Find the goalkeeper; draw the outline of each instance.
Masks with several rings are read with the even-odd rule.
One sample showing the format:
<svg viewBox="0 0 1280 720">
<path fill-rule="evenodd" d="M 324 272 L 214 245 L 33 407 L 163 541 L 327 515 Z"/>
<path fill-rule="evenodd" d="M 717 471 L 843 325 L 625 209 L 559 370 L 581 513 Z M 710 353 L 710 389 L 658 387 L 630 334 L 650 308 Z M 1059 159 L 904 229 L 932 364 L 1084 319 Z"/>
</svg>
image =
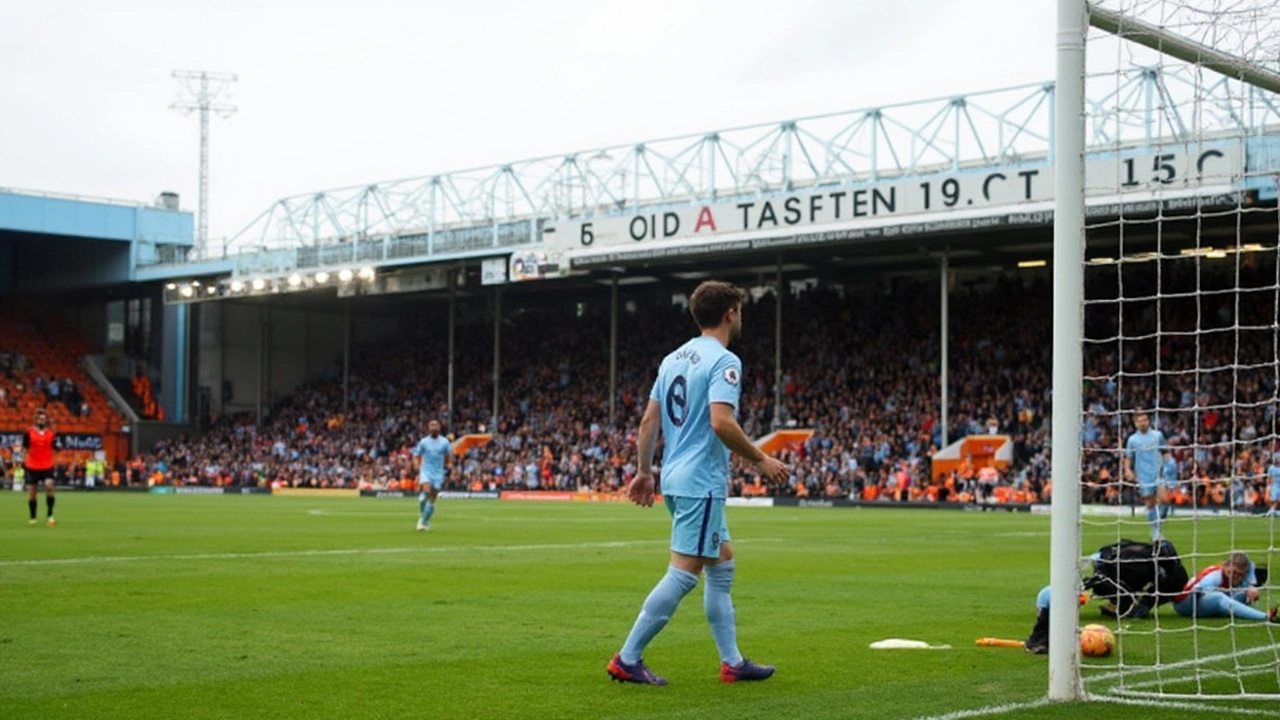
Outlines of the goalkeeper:
<svg viewBox="0 0 1280 720">
<path fill-rule="evenodd" d="M 1279 622 L 1277 615 L 1278 608 L 1272 607 L 1268 613 L 1251 606 L 1259 599 L 1258 585 L 1266 581 L 1267 573 L 1265 568 L 1257 568 L 1245 552 L 1231 552 L 1222 564 L 1206 567 L 1187 583 L 1182 593 L 1174 600 L 1173 607 L 1177 613 L 1185 617 L 1231 617 L 1245 620 Z"/>
<path fill-rule="evenodd" d="M 1103 616 L 1147 619 L 1158 605 L 1172 601 L 1188 581 L 1188 575 L 1172 543 L 1164 539 L 1155 544 L 1129 540 L 1123 540 L 1102 547 L 1090 556 L 1093 573 L 1083 581 L 1083 588 L 1108 603 L 1101 608 Z M 1050 588 L 1046 585 L 1036 597 L 1037 621 L 1030 636 L 1024 643 L 1029 653 L 1042 654 L 1048 650 L 1048 615 Z M 1087 602 L 1087 595 L 1080 594 L 1080 604 Z"/>
</svg>

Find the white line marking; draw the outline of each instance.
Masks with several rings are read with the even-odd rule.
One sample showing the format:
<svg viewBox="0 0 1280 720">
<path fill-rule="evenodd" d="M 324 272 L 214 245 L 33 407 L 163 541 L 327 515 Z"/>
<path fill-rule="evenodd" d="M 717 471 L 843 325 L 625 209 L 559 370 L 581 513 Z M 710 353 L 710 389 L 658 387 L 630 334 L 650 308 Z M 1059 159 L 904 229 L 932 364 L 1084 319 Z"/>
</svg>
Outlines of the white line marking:
<svg viewBox="0 0 1280 720">
<path fill-rule="evenodd" d="M 1262 646 L 1219 655 L 1207 656 L 1165 664 L 1160 666 L 1138 667 L 1128 667 L 1124 669 L 1096 675 L 1086 675 L 1082 674 L 1084 681 L 1088 683 L 1119 679 L 1128 676 L 1162 672 L 1235 658 L 1243 657 L 1264 652 L 1273 652 L 1280 646 L 1274 645 Z"/>
<path fill-rule="evenodd" d="M 461 551 L 496 552 L 516 552 L 554 550 L 596 549 L 619 548 L 669 544 L 667 540 L 637 540 L 557 544 L 492 545 L 480 546 L 471 545 L 311 550 L 232 553 L 208 553 L 173 555 L 127 556 L 101 556 L 31 560 L 0 560 L 0 567 L 62 565 L 159 561 L 226 560 L 304 557 L 346 556 L 416 553 L 437 553 Z"/>
<path fill-rule="evenodd" d="M 1182 710 L 1204 711 L 1209 709 L 1214 713 L 1231 713 L 1243 715 L 1270 716 L 1275 717 L 1275 711 L 1271 710 L 1233 707 L 1190 702 L 1143 700 L 1120 697 L 1091 695 L 1089 700 L 1125 705 Z M 1213 698 L 1206 698 L 1206 701 L 1216 700 Z"/>
<path fill-rule="evenodd" d="M 941 715 L 920 717 L 913 720 L 962 720 L 966 718 L 980 717 L 992 715 L 998 715 L 1041 707 L 1050 703 L 1047 697 L 1033 701 L 990 706 L 969 710 L 961 710 Z"/>
</svg>

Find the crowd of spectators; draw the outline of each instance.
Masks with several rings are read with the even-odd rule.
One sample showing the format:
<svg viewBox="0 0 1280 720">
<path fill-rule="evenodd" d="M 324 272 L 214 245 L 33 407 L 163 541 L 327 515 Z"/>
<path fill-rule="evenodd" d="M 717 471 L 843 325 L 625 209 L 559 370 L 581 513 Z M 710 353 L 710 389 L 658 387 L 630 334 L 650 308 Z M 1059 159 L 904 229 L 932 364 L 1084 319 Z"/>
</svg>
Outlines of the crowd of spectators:
<svg viewBox="0 0 1280 720">
<path fill-rule="evenodd" d="M 745 335 L 735 348 L 745 363 L 740 422 L 750 437 L 763 436 L 775 425 L 813 429 L 810 440 L 783 452 L 793 471 L 786 487 L 764 487 L 745 465 L 734 465 L 732 493 L 885 499 L 990 501 L 997 487 L 999 499 L 1048 500 L 1052 298 L 1046 279 L 1003 278 L 954 288 L 950 301 L 949 424 L 945 442 L 939 420 L 939 300 L 936 284 L 898 281 L 886 289 L 816 288 L 783 299 L 782 405 L 774 409 L 774 295 L 753 296 L 744 312 Z M 162 442 L 130 467 L 133 480 L 209 484 L 392 487 L 417 476 L 410 449 L 431 418 L 440 419 L 450 434 L 491 433 L 492 441 L 461 457 L 447 483 L 451 489 L 552 489 L 616 493 L 635 471 L 634 437 L 660 357 L 696 332 L 685 308 L 665 298 L 636 296 L 619 325 L 617 422 L 608 424 L 608 304 L 601 302 L 519 308 L 504 317 L 498 413 L 493 415 L 492 327 L 459 328 L 453 418 L 448 417 L 446 353 L 441 321 L 389 343 L 357 349 L 345 414 L 338 368 L 276 405 L 260 427 L 253 416 L 218 417 L 200 437 Z M 1091 274 L 1087 316 L 1084 479 L 1092 502 L 1130 502 L 1131 494 L 1119 479 L 1119 454 L 1136 409 L 1154 411 L 1156 425 L 1170 438 L 1184 478 L 1200 480 L 1197 501 L 1243 503 L 1256 495 L 1274 435 L 1275 359 L 1274 294 L 1229 306 L 1191 297 L 1155 300 L 1155 289 L 1125 275 L 1125 303 L 1114 302 L 1119 276 Z M 935 479 L 930 456 L 947 442 L 981 432 L 1007 434 L 1013 441 L 1013 465 L 993 477 L 970 465 Z M 1197 279 L 1168 272 L 1159 290 L 1169 297 Z M 1267 285 L 1261 273 L 1238 280 L 1242 286 Z"/>
</svg>

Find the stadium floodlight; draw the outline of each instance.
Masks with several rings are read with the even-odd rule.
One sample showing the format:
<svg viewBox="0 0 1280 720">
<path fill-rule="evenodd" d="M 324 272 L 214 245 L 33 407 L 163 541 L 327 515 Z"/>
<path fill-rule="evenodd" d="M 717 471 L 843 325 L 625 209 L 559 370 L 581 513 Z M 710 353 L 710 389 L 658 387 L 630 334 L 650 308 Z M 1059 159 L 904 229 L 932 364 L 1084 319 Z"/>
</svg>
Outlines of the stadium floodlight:
<svg viewBox="0 0 1280 720">
<path fill-rule="evenodd" d="M 353 278 L 353 272 L 349 269 L 342 269 L 339 273 L 338 277 L 341 282 L 346 283 L 350 282 Z"/>
<path fill-rule="evenodd" d="M 165 286 L 167 290 L 173 290 L 177 289 L 177 287 L 176 283 L 171 282 L 166 284 L 166 286 Z"/>
<path fill-rule="evenodd" d="M 207 295 L 213 295 L 217 293 L 217 288 L 218 287 L 211 285 L 206 288 Z"/>
<path fill-rule="evenodd" d="M 266 285 L 266 281 L 262 278 L 255 278 L 252 282 L 252 286 L 253 290 L 257 291 L 261 291 L 265 289 Z"/>
<path fill-rule="evenodd" d="M 185 298 L 189 298 L 193 296 L 194 290 L 191 285 L 183 285 L 179 291 L 181 296 Z"/>
<path fill-rule="evenodd" d="M 303 280 L 301 275 L 297 273 L 294 273 L 288 276 L 287 281 L 288 285 L 292 288 L 297 288 L 302 284 Z"/>
<path fill-rule="evenodd" d="M 366 281 L 372 280 L 375 276 L 375 270 L 371 267 L 366 266 L 360 269 L 358 273 L 359 278 Z"/>
<path fill-rule="evenodd" d="M 195 287 L 197 287 L 201 286 L 201 282 L 197 279 L 198 280 L 192 280 L 190 284 Z"/>
<path fill-rule="evenodd" d="M 230 289 L 232 293 L 238 293 L 244 290 L 245 286 L 243 282 L 238 280 L 235 280 L 230 283 Z"/>
<path fill-rule="evenodd" d="M 324 284 L 328 282 L 330 278 L 330 274 L 325 271 L 320 271 L 315 274 L 314 278 L 316 283 L 320 284 Z"/>
</svg>

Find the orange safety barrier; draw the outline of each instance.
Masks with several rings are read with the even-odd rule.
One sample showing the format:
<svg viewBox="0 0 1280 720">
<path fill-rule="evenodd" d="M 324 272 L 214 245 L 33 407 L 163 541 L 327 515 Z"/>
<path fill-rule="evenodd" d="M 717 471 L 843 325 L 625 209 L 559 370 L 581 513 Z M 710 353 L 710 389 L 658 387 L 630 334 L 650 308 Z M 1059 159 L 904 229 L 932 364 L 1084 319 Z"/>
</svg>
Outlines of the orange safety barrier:
<svg viewBox="0 0 1280 720">
<path fill-rule="evenodd" d="M 776 431 L 755 442 L 763 452 L 772 455 L 784 449 L 793 449 L 801 445 L 813 435 L 814 431 L 810 429 L 789 429 Z"/>
<path fill-rule="evenodd" d="M 455 440 L 452 444 L 452 452 L 456 455 L 464 455 L 472 448 L 489 443 L 492 439 L 492 434 L 471 434 L 465 435 Z"/>
</svg>

